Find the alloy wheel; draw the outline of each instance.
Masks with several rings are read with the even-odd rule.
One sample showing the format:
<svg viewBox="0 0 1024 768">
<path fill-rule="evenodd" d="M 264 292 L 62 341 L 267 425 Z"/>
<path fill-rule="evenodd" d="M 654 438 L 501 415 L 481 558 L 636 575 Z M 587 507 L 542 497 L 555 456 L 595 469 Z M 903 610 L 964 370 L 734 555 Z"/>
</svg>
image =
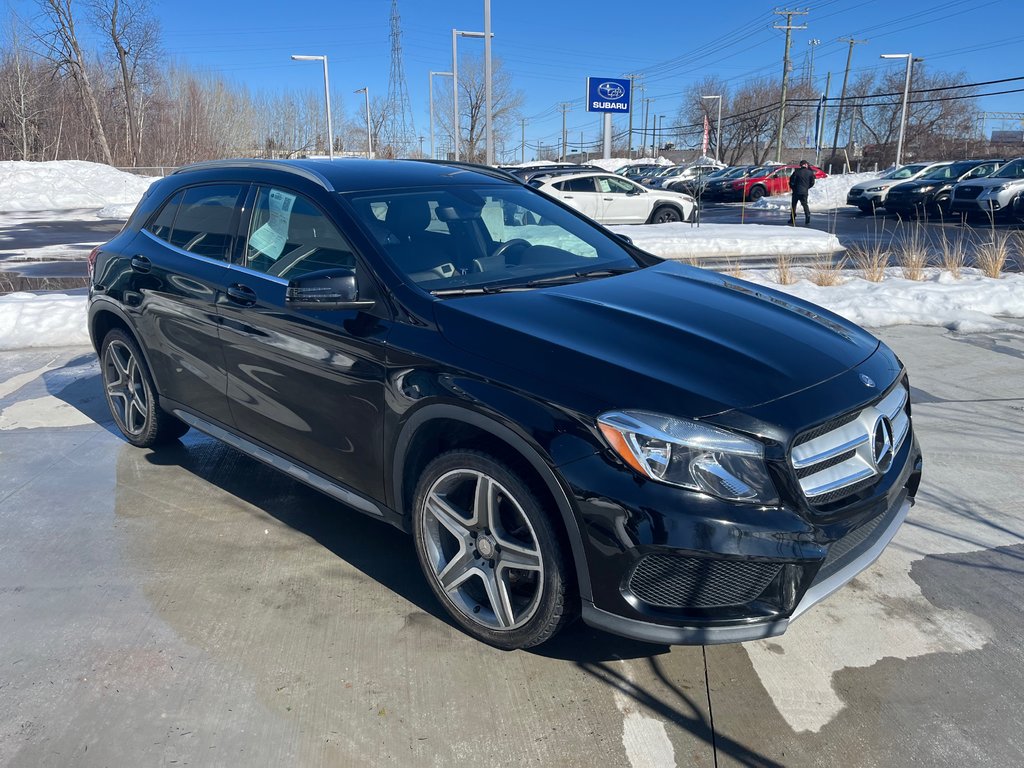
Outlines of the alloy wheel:
<svg viewBox="0 0 1024 768">
<path fill-rule="evenodd" d="M 104 358 L 103 374 L 105 390 L 112 414 L 122 430 L 131 435 L 139 435 L 146 429 L 149 410 L 148 393 L 141 368 L 132 350 L 120 340 L 114 340 L 107 346 Z"/>
<path fill-rule="evenodd" d="M 494 631 L 513 630 L 526 624 L 536 613 L 542 597 L 545 565 L 537 535 L 524 508 L 504 486 L 492 477 L 478 470 L 458 469 L 442 474 L 426 492 L 420 523 L 429 573 L 439 588 L 459 612 L 473 623 Z"/>
</svg>

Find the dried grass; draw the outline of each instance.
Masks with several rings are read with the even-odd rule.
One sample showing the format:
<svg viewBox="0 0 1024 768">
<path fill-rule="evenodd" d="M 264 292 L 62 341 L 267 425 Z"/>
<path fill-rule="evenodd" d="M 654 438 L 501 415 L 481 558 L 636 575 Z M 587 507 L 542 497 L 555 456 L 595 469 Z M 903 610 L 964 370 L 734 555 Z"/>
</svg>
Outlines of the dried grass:
<svg viewBox="0 0 1024 768">
<path fill-rule="evenodd" d="M 1010 259 L 1013 250 L 1011 243 L 1012 233 L 1004 231 L 999 231 L 992 227 L 990 239 L 978 243 L 975 249 L 975 263 L 985 276 L 998 279 L 1001 275 Z"/>
<path fill-rule="evenodd" d="M 867 281 L 880 282 L 885 278 L 885 270 L 888 265 L 891 254 L 890 250 L 884 246 L 880 240 L 876 240 L 867 246 L 859 243 L 852 245 L 848 250 L 849 255 L 855 267 L 860 270 Z"/>
<path fill-rule="evenodd" d="M 923 227 L 919 223 L 908 227 L 901 227 L 900 233 L 896 243 L 896 256 L 904 278 L 909 280 L 922 281 L 925 276 L 925 269 L 928 264 L 928 241 Z"/>
<path fill-rule="evenodd" d="M 791 285 L 796 282 L 796 278 L 793 272 L 793 267 L 792 256 L 781 254 L 776 259 L 776 282 L 781 285 Z"/>
<path fill-rule="evenodd" d="M 960 279 L 966 260 L 968 248 L 968 243 L 963 231 L 958 231 L 955 238 L 950 238 L 944 227 L 941 231 L 941 239 L 939 243 L 941 267 L 948 272 L 956 279 Z"/>
<path fill-rule="evenodd" d="M 811 282 L 819 286 L 834 286 L 843 283 L 843 271 L 847 260 L 845 255 L 838 259 L 831 256 L 822 254 L 817 256 L 810 268 L 808 276 Z"/>
</svg>

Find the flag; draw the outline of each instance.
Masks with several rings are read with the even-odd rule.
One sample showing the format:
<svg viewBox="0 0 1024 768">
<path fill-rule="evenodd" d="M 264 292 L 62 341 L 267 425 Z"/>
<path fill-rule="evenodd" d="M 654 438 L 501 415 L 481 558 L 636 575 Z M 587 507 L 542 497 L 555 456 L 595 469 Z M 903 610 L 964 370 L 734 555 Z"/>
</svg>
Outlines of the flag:
<svg viewBox="0 0 1024 768">
<path fill-rule="evenodd" d="M 710 129 L 708 116 L 706 112 L 704 115 L 703 127 L 702 150 L 702 155 L 706 157 L 708 150 Z"/>
</svg>

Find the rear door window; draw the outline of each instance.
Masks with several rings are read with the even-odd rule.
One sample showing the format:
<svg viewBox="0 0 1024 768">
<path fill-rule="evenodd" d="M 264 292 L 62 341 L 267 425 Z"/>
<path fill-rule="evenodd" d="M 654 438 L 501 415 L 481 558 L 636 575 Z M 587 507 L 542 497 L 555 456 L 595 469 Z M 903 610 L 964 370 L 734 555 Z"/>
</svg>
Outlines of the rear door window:
<svg viewBox="0 0 1024 768">
<path fill-rule="evenodd" d="M 199 186 L 186 189 L 181 197 L 170 233 L 166 236 L 151 229 L 159 237 L 182 249 L 205 257 L 222 261 L 230 260 L 237 222 L 238 210 L 248 186 L 243 184 L 216 184 Z M 153 225 L 164 221 L 165 211 L 170 208 L 178 196 L 174 197 L 154 220 Z"/>
</svg>

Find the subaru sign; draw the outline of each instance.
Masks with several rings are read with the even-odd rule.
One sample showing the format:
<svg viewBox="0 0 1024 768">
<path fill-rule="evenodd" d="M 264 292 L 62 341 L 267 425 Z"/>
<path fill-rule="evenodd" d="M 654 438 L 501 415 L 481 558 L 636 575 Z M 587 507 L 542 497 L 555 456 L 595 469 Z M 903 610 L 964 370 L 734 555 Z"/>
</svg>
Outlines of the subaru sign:
<svg viewBox="0 0 1024 768">
<path fill-rule="evenodd" d="M 587 82 L 587 112 L 626 113 L 630 111 L 631 85 L 630 80 L 624 79 L 588 77 Z"/>
</svg>

